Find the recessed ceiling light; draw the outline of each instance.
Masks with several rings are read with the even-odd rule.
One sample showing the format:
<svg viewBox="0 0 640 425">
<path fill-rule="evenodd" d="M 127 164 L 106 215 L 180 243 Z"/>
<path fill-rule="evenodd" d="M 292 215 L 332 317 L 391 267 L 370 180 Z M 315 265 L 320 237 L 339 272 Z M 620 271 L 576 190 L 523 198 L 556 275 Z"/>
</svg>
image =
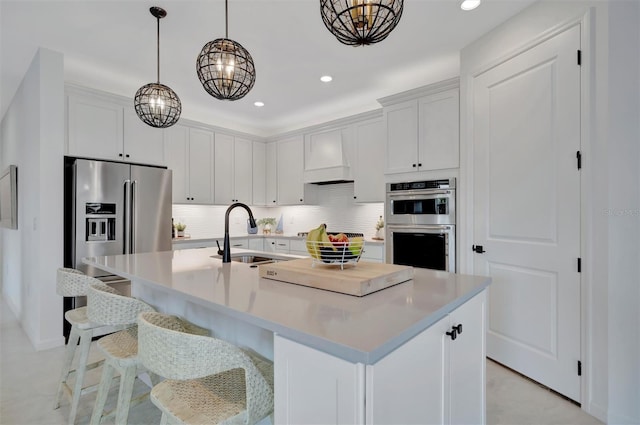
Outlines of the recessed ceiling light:
<svg viewBox="0 0 640 425">
<path fill-rule="evenodd" d="M 332 81 L 332 77 L 328 75 L 325 75 L 320 78 L 321 81 L 326 83 Z"/>
<path fill-rule="evenodd" d="M 481 0 L 464 0 L 461 4 L 461 9 L 467 11 L 472 10 L 479 6 L 481 2 Z"/>
<path fill-rule="evenodd" d="M 264 103 L 260 101 L 256 101 L 255 103 L 254 101 L 254 106 L 259 107 L 263 107 L 264 105 Z"/>
</svg>

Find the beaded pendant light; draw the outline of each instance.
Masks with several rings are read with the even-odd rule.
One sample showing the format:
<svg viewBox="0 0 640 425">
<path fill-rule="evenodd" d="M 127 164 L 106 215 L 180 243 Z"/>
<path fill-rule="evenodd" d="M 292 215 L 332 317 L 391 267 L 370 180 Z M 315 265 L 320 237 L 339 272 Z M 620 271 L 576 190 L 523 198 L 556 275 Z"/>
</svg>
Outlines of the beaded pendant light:
<svg viewBox="0 0 640 425">
<path fill-rule="evenodd" d="M 157 20 L 157 82 L 144 85 L 136 92 L 134 99 L 134 105 L 136 113 L 143 122 L 150 126 L 158 128 L 166 128 L 175 124 L 179 119 L 181 112 L 181 103 L 179 98 L 175 92 L 170 88 L 160 83 L 160 50 L 159 46 L 160 32 L 159 26 L 160 19 L 166 17 L 166 11 L 159 7 L 151 7 L 150 12 Z"/>
<path fill-rule="evenodd" d="M 343 44 L 355 46 L 372 44 L 384 40 L 397 25 L 401 17 L 403 9 L 403 0 L 320 0 L 320 8 L 323 21 L 328 30 Z"/>
<path fill-rule="evenodd" d="M 239 43 L 228 38 L 228 1 L 225 0 L 225 37 L 206 43 L 197 58 L 196 67 L 198 77 L 205 90 L 212 96 L 221 100 L 237 100 L 243 98 L 254 86 L 256 76 L 254 62 L 248 51 Z"/>
</svg>

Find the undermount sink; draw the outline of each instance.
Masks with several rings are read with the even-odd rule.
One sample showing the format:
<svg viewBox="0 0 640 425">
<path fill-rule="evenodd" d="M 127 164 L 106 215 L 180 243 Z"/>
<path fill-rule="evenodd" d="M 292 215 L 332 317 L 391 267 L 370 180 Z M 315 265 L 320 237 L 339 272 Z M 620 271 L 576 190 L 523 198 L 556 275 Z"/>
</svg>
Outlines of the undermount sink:
<svg viewBox="0 0 640 425">
<path fill-rule="evenodd" d="M 237 262 L 248 263 L 253 263 L 269 261 L 275 261 L 275 259 L 267 257 L 262 256 L 246 255 L 233 255 L 232 253 L 231 257 L 231 261 Z"/>
</svg>

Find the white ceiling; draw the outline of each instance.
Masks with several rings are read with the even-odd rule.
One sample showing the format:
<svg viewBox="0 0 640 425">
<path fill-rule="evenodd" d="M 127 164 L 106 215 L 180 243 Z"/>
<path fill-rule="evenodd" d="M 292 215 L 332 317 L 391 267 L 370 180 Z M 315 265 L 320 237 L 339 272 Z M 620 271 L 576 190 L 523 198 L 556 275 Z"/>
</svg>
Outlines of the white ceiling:
<svg viewBox="0 0 640 425">
<path fill-rule="evenodd" d="M 56 1 L 0 0 L 1 115 L 3 115 L 38 47 L 44 47 L 64 54 L 65 81 L 131 97 L 141 85 L 156 81 L 156 19 L 148 12 L 149 6 L 161 6 L 167 10 L 167 17 L 161 20 L 160 82 L 171 87 L 181 99 L 183 107 L 182 117 L 259 135 L 267 136 L 379 108 L 376 99 L 458 75 L 460 49 L 531 4 L 536 0 L 485 0 L 475 11 L 465 12 L 459 8 L 460 0 L 406 0 L 403 15 L 397 28 L 381 43 L 363 47 L 351 47 L 340 44 L 325 28 L 321 18 L 318 0 L 229 0 L 229 38 L 241 43 L 252 55 L 256 67 L 257 79 L 254 87 L 245 98 L 234 102 L 220 101 L 208 95 L 200 84 L 195 71 L 196 58 L 206 42 L 224 36 L 224 1 L 148 0 L 110 0 Z M 335 79 L 327 85 L 318 79 L 325 74 L 331 74 Z M 265 106 L 257 109 L 252 103 L 263 100 Z"/>
</svg>

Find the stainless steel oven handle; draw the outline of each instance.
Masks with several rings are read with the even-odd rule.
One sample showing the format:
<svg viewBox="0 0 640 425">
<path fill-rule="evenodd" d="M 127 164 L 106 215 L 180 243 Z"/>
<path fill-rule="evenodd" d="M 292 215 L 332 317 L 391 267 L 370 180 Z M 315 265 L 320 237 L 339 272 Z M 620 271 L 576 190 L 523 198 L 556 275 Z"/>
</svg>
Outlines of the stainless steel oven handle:
<svg viewBox="0 0 640 425">
<path fill-rule="evenodd" d="M 434 190 L 432 191 L 408 191 L 400 193 L 401 192 L 388 192 L 387 195 L 389 198 L 402 197 L 413 196 L 417 196 L 428 197 L 438 195 L 450 195 L 454 192 L 451 190 Z"/>
<path fill-rule="evenodd" d="M 396 231 L 404 233 L 412 232 L 413 233 L 420 233 L 421 231 L 428 230 L 445 231 L 449 231 L 453 230 L 454 226 L 452 225 L 426 225 L 412 226 L 390 225 L 386 225 L 390 233 Z"/>
</svg>

